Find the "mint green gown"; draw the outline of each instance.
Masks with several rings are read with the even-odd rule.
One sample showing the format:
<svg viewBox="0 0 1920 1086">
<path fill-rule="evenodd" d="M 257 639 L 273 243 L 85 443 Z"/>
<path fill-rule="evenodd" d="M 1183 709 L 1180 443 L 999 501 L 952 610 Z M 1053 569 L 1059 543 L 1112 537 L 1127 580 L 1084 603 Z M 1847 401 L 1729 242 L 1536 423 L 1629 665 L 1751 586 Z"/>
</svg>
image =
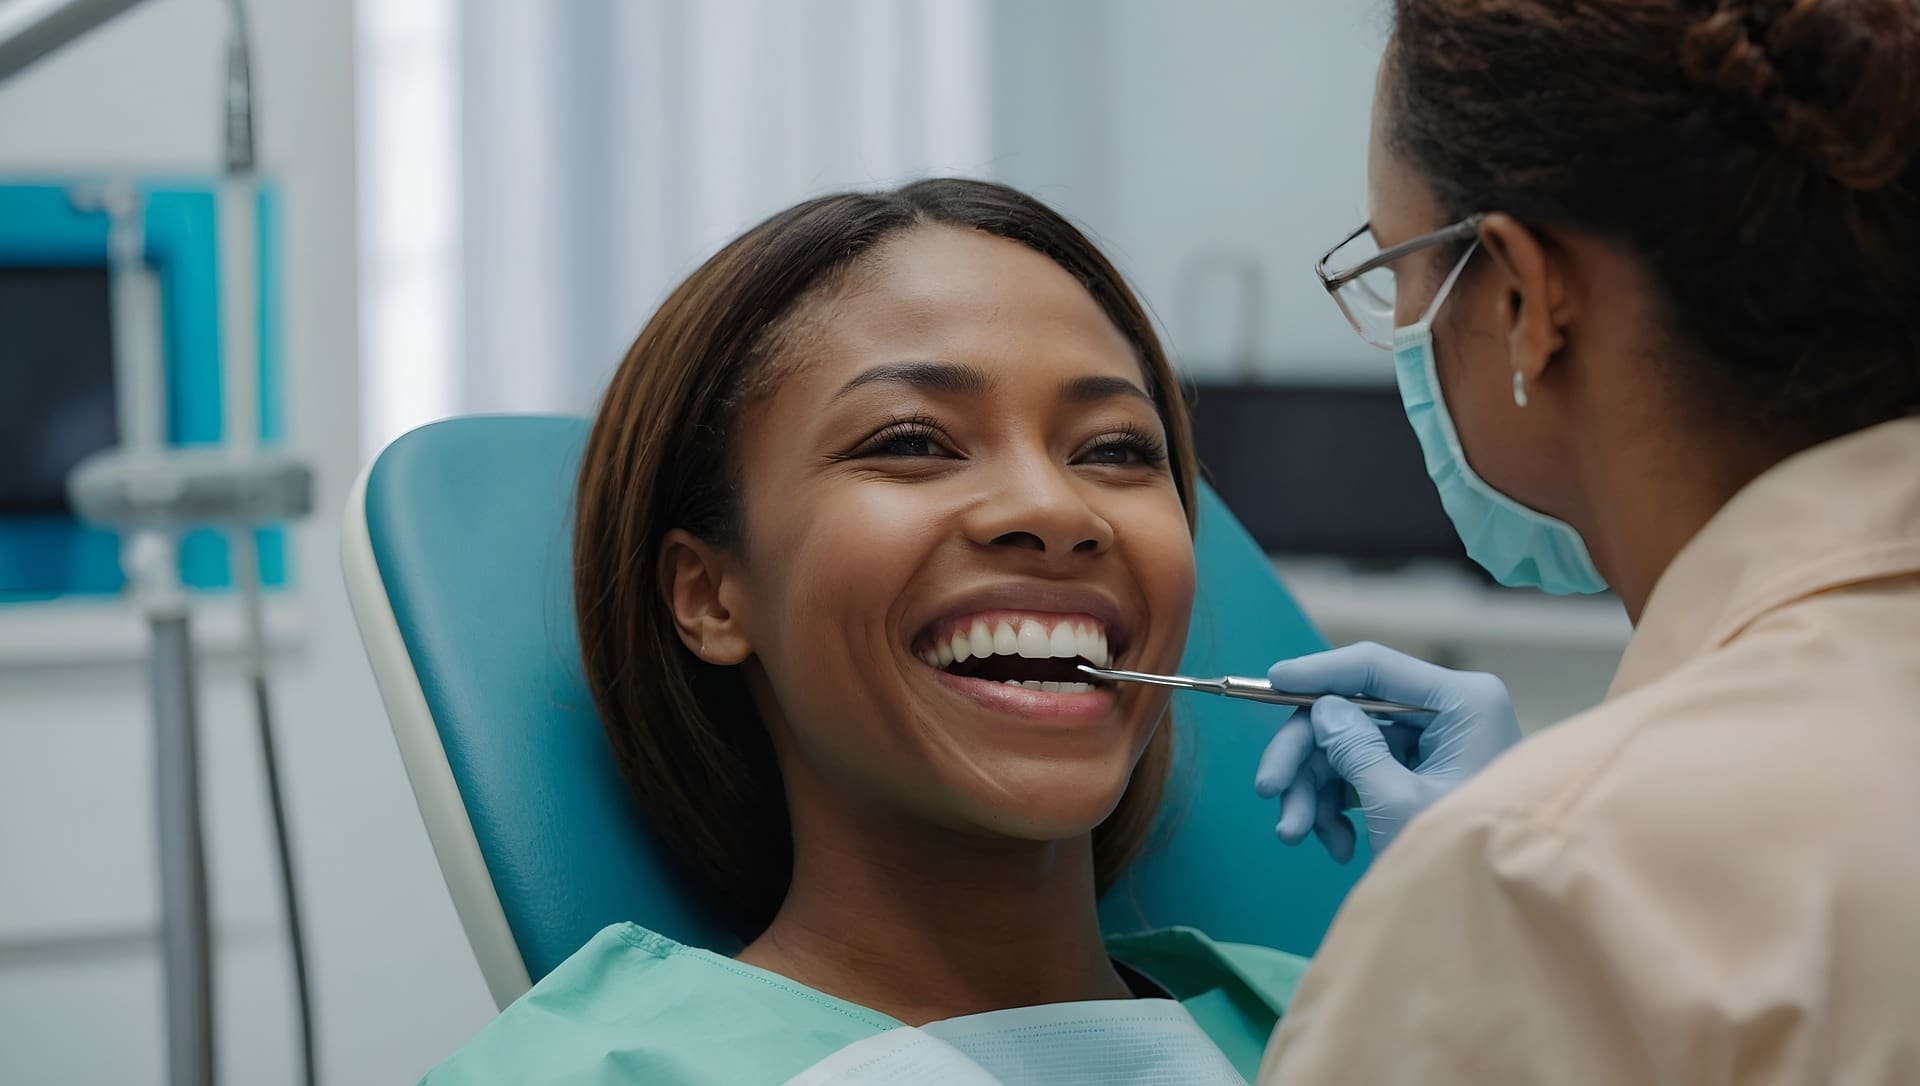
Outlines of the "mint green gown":
<svg viewBox="0 0 1920 1086">
<path fill-rule="evenodd" d="M 604 929 L 421 1081 L 429 1086 L 500 1086 L 537 1083 L 558 1086 L 702 1086 L 781 1083 L 847 1045 L 903 1025 L 895 1019 L 708 951 L 683 945 L 629 922 Z M 1264 947 L 1215 942 L 1194 929 L 1172 928 L 1107 940 L 1110 955 L 1165 987 L 1249 1081 L 1254 1078 L 1266 1042 L 1306 965 L 1306 959 Z"/>
</svg>

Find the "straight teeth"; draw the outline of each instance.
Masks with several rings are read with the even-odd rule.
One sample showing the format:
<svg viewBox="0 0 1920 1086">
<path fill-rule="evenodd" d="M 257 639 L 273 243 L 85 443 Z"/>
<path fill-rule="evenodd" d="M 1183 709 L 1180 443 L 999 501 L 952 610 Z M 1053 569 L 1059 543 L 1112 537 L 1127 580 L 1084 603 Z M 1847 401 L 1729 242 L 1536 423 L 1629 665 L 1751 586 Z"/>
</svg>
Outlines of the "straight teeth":
<svg viewBox="0 0 1920 1086">
<path fill-rule="evenodd" d="M 942 638 L 919 654 L 931 666 L 946 668 L 970 658 L 1003 655 L 1034 659 L 1078 658 L 1103 668 L 1109 664 L 1109 646 L 1105 629 L 1083 622 L 1065 621 L 1057 624 L 1050 630 L 1035 618 L 1002 620 L 990 623 L 987 619 L 976 619 L 967 627 Z"/>
<path fill-rule="evenodd" d="M 1047 693 L 1066 694 L 1088 693 L 1094 690 L 1093 684 L 1080 682 L 1058 682 L 1005 680 L 1002 684 L 1040 690 Z"/>
</svg>

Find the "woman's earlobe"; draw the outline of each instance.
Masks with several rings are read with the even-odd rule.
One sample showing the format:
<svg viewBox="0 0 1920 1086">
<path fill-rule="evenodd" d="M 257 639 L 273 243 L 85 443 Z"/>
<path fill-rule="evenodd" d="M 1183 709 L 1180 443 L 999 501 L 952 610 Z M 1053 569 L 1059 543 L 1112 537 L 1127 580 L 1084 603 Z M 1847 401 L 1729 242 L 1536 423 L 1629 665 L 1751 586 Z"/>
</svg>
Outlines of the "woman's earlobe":
<svg viewBox="0 0 1920 1086">
<path fill-rule="evenodd" d="M 1545 240 L 1508 215 L 1495 213 L 1487 216 L 1482 225 L 1482 242 L 1503 281 L 1501 295 L 1509 361 L 1518 382 L 1537 381 L 1566 343 L 1557 312 L 1566 288 L 1554 253 Z M 1516 402 L 1525 393 L 1517 391 Z"/>
<path fill-rule="evenodd" d="M 660 591 L 681 640 L 688 650 L 707 663 L 729 667 L 744 662 L 753 652 L 739 607 L 729 600 L 735 593 L 733 564 L 724 552 L 680 528 L 668 533 L 661 545 L 658 571 Z"/>
</svg>

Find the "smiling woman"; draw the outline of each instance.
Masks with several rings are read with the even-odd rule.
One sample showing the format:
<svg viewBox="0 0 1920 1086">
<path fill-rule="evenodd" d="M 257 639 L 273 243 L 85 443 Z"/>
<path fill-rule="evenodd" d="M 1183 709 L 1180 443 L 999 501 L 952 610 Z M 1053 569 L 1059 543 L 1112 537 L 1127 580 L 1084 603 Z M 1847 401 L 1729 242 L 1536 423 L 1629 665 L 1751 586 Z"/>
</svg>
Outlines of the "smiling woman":
<svg viewBox="0 0 1920 1086">
<path fill-rule="evenodd" d="M 745 946 L 733 960 L 679 945 L 629 923 L 606 930 L 436 1073 L 436 1081 L 780 1082 L 846 1047 L 966 1022 L 971 1036 L 1017 1007 L 1023 1036 L 1045 1038 L 1060 1004 L 1084 1037 L 1088 1021 L 1128 1021 L 1100 1043 L 1146 1081 L 1231 1081 L 1251 1071 L 1301 963 L 1271 950 L 1214 944 L 1194 931 L 1103 941 L 1094 905 L 1151 833 L 1171 758 L 1165 691 L 1080 683 L 1077 662 L 1169 671 L 1183 652 L 1193 595 L 1193 457 L 1184 403 L 1145 312 L 1108 261 L 1073 227 L 1034 200 L 995 184 L 934 179 L 897 190 L 814 199 L 758 225 L 692 273 L 642 331 L 612 381 L 583 458 L 575 536 L 575 587 L 586 673 L 621 769 L 665 847 Z"/>
<path fill-rule="evenodd" d="M 745 941 L 760 935 L 787 894 L 793 861 L 785 796 L 812 764 L 777 764 L 776 746 L 840 739 L 862 758 L 902 755 L 902 735 L 949 736 L 944 708 L 929 729 L 924 705 L 872 703 L 896 694 L 919 629 L 889 629 L 930 596 L 987 587 L 1007 605 L 1045 611 L 1039 593 L 1104 599 L 1127 587 L 1131 609 L 1145 611 L 1144 586 L 1111 584 L 1127 554 L 1111 554 L 1112 525 L 1095 523 L 1101 555 L 1064 554 L 1035 533 L 1073 532 L 1100 516 L 1080 495 L 1094 488 L 1148 512 L 1164 551 L 1171 530 L 1175 576 L 1154 578 L 1180 609 L 1163 624 L 1160 663 L 1177 660 L 1191 588 L 1187 503 L 1193 469 L 1184 406 L 1145 314 L 1110 264 L 1067 223 L 1014 191 L 974 182 L 930 180 L 892 194 L 842 194 L 805 203 L 754 228 L 688 277 L 643 330 L 611 384 L 585 454 L 576 531 L 575 579 L 587 673 L 624 773 L 670 847 Z M 1095 837 L 1102 888 L 1137 850 L 1150 824 L 1167 764 L 1163 734 L 1139 775 L 1139 791 Z M 873 765 L 894 789 L 941 765 Z M 991 524 L 1037 501 L 1046 524 Z M 966 773 L 959 782 L 1001 800 L 996 776 Z M 1142 698 L 1130 715 L 1158 717 L 1165 699 Z M 1090 405 L 1085 380 L 1112 382 Z M 1136 462 L 1108 464 L 1118 443 Z M 1097 564 L 1107 584 L 1081 575 Z M 1143 743 L 1154 729 L 1133 722 Z"/>
</svg>

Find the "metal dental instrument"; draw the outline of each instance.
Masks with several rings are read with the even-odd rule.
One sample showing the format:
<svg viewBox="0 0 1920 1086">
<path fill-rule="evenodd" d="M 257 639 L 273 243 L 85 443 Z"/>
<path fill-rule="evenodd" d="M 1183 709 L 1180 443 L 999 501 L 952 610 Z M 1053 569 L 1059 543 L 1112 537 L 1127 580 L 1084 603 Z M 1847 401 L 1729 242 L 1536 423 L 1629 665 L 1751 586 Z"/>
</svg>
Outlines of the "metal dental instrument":
<svg viewBox="0 0 1920 1086">
<path fill-rule="evenodd" d="M 1111 682 L 1128 682 L 1164 686 L 1265 703 L 1299 707 L 1310 706 L 1324 695 L 1300 694 L 1275 690 L 1267 680 L 1230 675 L 1217 678 L 1200 678 L 1099 668 L 1081 663 L 1079 671 Z M 1377 714 L 1410 714 L 1435 712 L 1429 708 L 1364 697 L 1352 697 L 1345 699 L 1365 712 Z"/>
</svg>

